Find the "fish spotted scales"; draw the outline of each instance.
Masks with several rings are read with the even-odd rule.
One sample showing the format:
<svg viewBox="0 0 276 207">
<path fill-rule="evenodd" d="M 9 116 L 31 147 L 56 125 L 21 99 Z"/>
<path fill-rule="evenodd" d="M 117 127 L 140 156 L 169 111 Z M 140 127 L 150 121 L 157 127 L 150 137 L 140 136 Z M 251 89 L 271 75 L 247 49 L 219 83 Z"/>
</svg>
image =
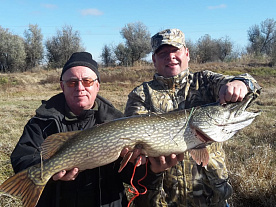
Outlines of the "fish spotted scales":
<svg viewBox="0 0 276 207">
<path fill-rule="evenodd" d="M 133 148 L 138 145 L 142 148 L 144 153 L 151 157 L 157 157 L 161 155 L 179 154 L 189 150 L 192 157 L 198 164 L 207 165 L 209 156 L 205 146 L 213 142 L 221 142 L 229 139 L 240 130 L 252 123 L 256 116 L 260 114 L 259 112 L 249 112 L 245 110 L 254 97 L 249 96 L 241 102 L 233 103 L 222 106 L 216 103 L 187 110 L 177 111 L 164 114 L 152 114 L 149 116 L 137 116 L 119 119 L 81 131 L 54 134 L 47 138 L 41 145 L 43 161 L 39 164 L 30 167 L 16 174 L 1 184 L 0 190 L 13 195 L 21 197 L 24 207 L 34 207 L 37 203 L 42 192 L 47 182 L 54 174 L 63 170 L 69 170 L 76 167 L 81 171 L 94 168 L 108 164 L 118 159 L 122 150 L 124 147 Z"/>
</svg>

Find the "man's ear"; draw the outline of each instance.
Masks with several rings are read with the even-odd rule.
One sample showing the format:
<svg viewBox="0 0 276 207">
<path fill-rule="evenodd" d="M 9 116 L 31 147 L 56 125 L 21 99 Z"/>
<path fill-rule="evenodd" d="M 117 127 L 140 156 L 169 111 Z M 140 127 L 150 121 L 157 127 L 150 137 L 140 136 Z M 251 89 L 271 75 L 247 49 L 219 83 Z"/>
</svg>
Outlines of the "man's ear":
<svg viewBox="0 0 276 207">
<path fill-rule="evenodd" d="M 96 82 L 97 86 L 97 92 L 99 92 L 100 88 L 100 84 L 97 80 Z"/>
<path fill-rule="evenodd" d="M 63 92 L 64 90 L 64 85 L 62 81 L 60 81 L 60 86 L 62 90 Z"/>
<path fill-rule="evenodd" d="M 187 48 L 186 47 L 186 52 L 187 60 L 190 61 L 189 49 Z"/>
<path fill-rule="evenodd" d="M 155 67 L 155 62 L 156 62 L 155 58 L 155 54 L 152 54 L 152 60 L 154 64 Z"/>
</svg>

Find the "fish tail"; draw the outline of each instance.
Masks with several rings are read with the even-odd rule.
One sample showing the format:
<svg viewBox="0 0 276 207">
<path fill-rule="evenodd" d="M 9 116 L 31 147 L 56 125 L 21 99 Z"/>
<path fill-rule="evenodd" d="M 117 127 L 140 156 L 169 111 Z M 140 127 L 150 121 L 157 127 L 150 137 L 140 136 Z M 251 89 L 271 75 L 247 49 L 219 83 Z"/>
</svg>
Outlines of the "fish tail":
<svg viewBox="0 0 276 207">
<path fill-rule="evenodd" d="M 18 173 L 11 177 L 7 180 L 0 186 L 0 190 L 13 196 L 20 197 L 24 207 L 35 207 L 38 201 L 45 186 L 46 185 L 35 185 L 35 184 L 28 176 L 28 169 L 27 169 Z"/>
</svg>

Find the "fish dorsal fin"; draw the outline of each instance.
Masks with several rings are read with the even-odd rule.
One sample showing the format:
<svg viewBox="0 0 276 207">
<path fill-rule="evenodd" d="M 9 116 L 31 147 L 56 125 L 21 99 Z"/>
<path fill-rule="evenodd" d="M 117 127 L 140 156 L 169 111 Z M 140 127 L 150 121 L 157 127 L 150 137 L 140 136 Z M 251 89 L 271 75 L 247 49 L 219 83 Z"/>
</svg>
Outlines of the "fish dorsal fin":
<svg viewBox="0 0 276 207">
<path fill-rule="evenodd" d="M 51 135 L 45 139 L 41 146 L 42 150 L 42 156 L 43 160 L 46 160 L 53 156 L 60 148 L 63 144 L 73 137 L 74 137 L 74 135 L 79 133 L 81 131 L 73 131 L 69 132 L 58 133 Z"/>
<path fill-rule="evenodd" d="M 198 165 L 202 164 L 203 167 L 207 166 L 207 165 L 209 161 L 209 154 L 206 147 L 202 148 L 196 149 L 193 149 L 189 150 L 191 156 Z"/>
</svg>

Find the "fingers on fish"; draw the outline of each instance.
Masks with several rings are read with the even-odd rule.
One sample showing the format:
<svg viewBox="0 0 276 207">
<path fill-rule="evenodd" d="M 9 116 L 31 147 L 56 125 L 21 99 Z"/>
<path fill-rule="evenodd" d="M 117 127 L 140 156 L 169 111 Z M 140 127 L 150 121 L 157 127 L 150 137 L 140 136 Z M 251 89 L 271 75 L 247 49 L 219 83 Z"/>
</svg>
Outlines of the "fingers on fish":
<svg viewBox="0 0 276 207">
<path fill-rule="evenodd" d="M 202 163 L 203 168 L 204 167 L 207 166 L 207 165 L 209 161 L 209 154 L 207 150 L 207 148 L 203 147 L 205 148 L 193 149 L 192 149 L 189 151 L 191 156 L 195 162 L 199 165 Z"/>
<path fill-rule="evenodd" d="M 121 162 L 118 172 L 120 173 L 127 164 L 131 158 L 133 154 L 133 151 L 129 151 L 123 158 L 123 160 Z"/>
</svg>

